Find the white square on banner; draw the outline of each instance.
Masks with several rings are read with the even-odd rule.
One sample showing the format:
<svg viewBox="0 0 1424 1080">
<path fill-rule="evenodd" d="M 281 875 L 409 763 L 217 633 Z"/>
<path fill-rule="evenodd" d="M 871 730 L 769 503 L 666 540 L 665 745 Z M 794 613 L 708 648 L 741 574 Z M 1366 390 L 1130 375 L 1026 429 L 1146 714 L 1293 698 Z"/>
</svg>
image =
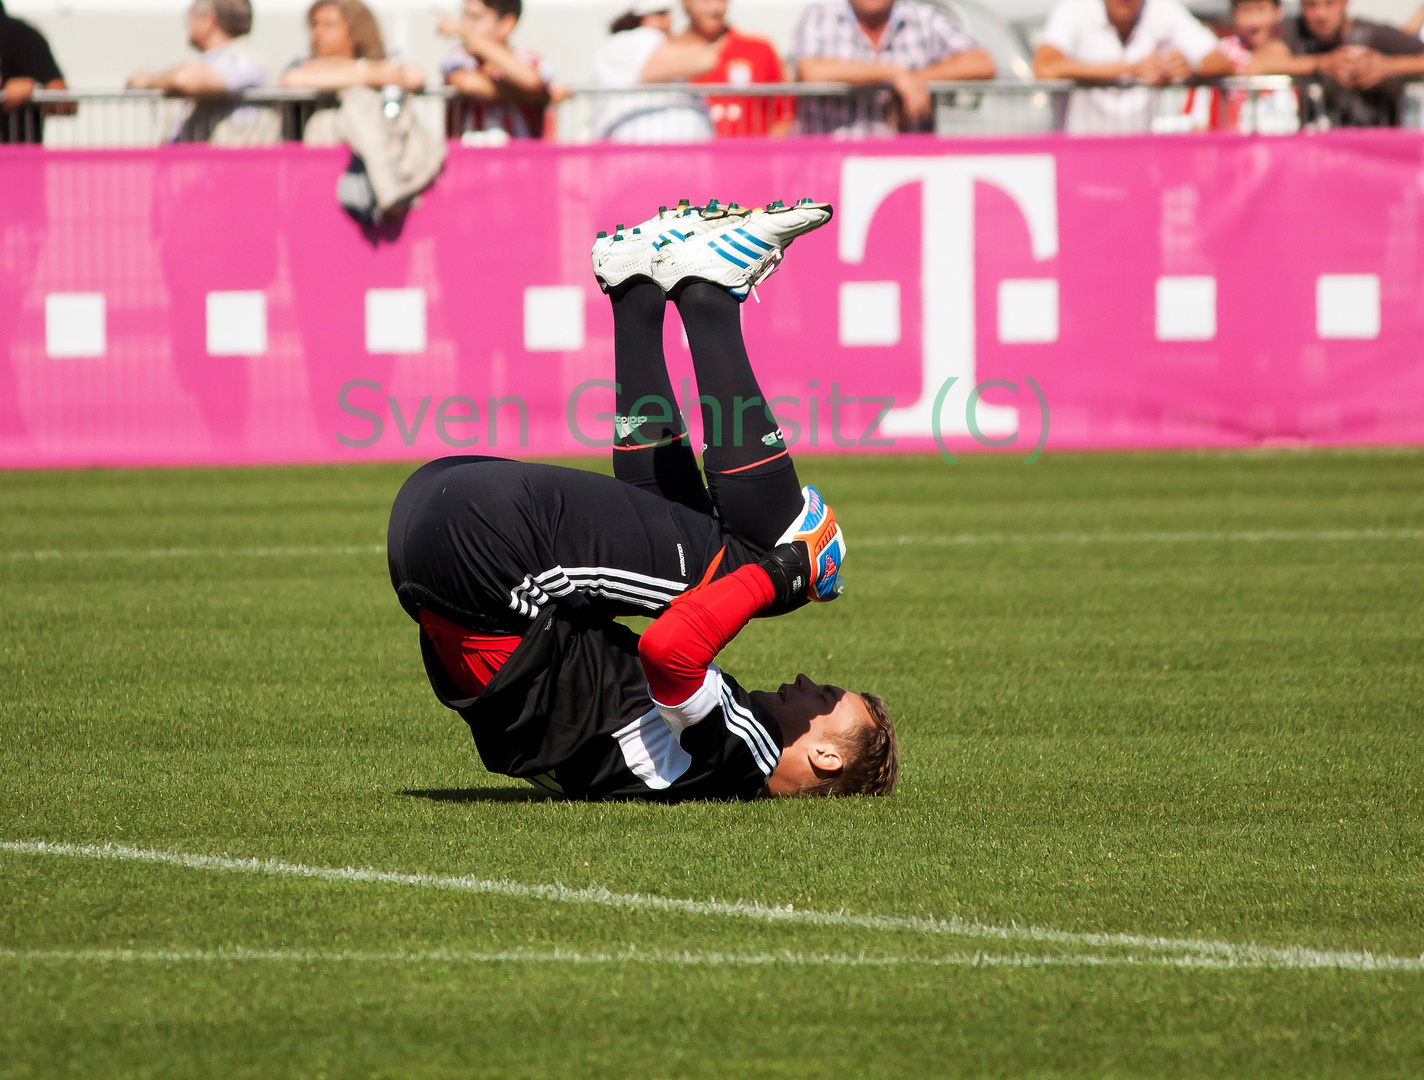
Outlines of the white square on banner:
<svg viewBox="0 0 1424 1080">
<path fill-rule="evenodd" d="M 1160 341 L 1204 341 L 1214 339 L 1217 330 L 1216 307 L 1216 280 L 1210 276 L 1158 277 L 1156 284 L 1156 338 Z"/>
<path fill-rule="evenodd" d="M 216 356 L 260 356 L 267 352 L 266 296 L 262 291 L 221 291 L 208 293 L 206 297 L 206 334 L 208 355 Z"/>
<path fill-rule="evenodd" d="M 366 348 L 369 353 L 422 353 L 426 347 L 426 303 L 424 291 L 418 288 L 370 289 L 365 294 L 365 326 Z"/>
<path fill-rule="evenodd" d="M 103 293 L 50 293 L 45 298 L 46 354 L 52 358 L 93 358 L 105 356 L 106 348 L 106 301 Z"/>
<path fill-rule="evenodd" d="M 585 342 L 585 327 L 584 320 L 585 294 L 582 286 L 527 287 L 524 291 L 524 348 L 529 351 L 562 351 L 581 349 Z"/>
<path fill-rule="evenodd" d="M 1057 341 L 1059 333 L 1059 292 L 1057 279 L 1006 279 L 1000 282 L 998 293 L 998 335 L 1000 343 L 1047 343 Z"/>
<path fill-rule="evenodd" d="M 1317 335 L 1323 339 L 1373 339 L 1379 336 L 1381 323 L 1380 308 L 1380 278 L 1373 274 L 1328 274 L 1317 277 L 1316 293 Z"/>
<path fill-rule="evenodd" d="M 893 281 L 843 282 L 839 290 L 839 343 L 843 346 L 884 346 L 898 344 L 901 338 L 900 300 L 900 285 Z"/>
</svg>

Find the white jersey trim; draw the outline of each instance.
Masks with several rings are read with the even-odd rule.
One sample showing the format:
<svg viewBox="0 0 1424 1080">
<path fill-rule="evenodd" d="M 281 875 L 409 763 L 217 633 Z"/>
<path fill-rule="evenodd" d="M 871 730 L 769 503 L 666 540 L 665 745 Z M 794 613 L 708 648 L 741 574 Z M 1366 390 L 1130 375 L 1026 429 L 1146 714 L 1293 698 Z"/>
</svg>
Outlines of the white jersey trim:
<svg viewBox="0 0 1424 1080">
<path fill-rule="evenodd" d="M 657 710 L 679 738 L 683 731 L 703 720 L 722 704 L 722 695 L 725 685 L 720 669 L 714 665 L 709 665 L 702 684 L 688 699 L 677 705 L 668 705 L 652 699 Z"/>
<path fill-rule="evenodd" d="M 745 742 L 763 774 L 769 778 L 779 762 L 781 752 L 775 745 L 770 736 L 755 719 L 751 712 L 738 704 L 728 688 L 724 684 L 721 694 L 727 728 Z"/>
<path fill-rule="evenodd" d="M 658 708 L 654 708 L 614 733 L 628 768 L 652 790 L 664 790 L 691 768 L 692 758 L 679 744 L 677 735 L 669 724 L 660 714 Z"/>
</svg>

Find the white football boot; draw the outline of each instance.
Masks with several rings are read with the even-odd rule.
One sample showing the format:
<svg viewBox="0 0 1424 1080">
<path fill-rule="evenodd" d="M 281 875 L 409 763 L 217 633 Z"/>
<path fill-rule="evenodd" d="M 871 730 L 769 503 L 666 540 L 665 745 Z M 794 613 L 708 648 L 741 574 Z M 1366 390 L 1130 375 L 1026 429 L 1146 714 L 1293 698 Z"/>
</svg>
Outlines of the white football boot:
<svg viewBox="0 0 1424 1080">
<path fill-rule="evenodd" d="M 704 280 L 725 288 L 739 300 L 745 300 L 755 286 L 773 273 L 782 259 L 784 250 L 797 237 L 830 222 L 833 212 L 830 204 L 815 202 L 808 198 L 790 206 L 775 203 L 680 243 L 659 245 L 654 251 L 652 278 L 667 293 L 687 280 Z"/>
<path fill-rule="evenodd" d="M 739 218 L 750 212 L 741 209 L 734 203 L 724 206 L 714 199 L 705 206 L 693 206 L 685 198 L 674 208 L 660 207 L 657 215 L 628 230 L 620 223 L 611 235 L 600 231 L 591 252 L 594 274 L 604 293 L 635 277 L 652 278 L 652 260 L 658 244 L 681 243 L 695 236 L 720 227 L 733 218 Z"/>
</svg>

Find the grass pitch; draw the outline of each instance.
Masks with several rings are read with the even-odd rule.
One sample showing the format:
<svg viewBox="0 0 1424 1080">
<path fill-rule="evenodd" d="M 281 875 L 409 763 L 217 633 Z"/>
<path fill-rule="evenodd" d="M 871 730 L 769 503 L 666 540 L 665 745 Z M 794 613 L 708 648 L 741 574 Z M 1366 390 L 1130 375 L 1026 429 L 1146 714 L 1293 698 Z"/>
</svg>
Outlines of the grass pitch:
<svg viewBox="0 0 1424 1080">
<path fill-rule="evenodd" d="M 433 700 L 379 551 L 390 501 L 409 467 L 0 474 L 0 842 L 0 1071 L 0 1075 L 208 1076 L 1419 1076 L 1424 1069 L 1424 453 L 1382 452 L 1050 456 L 1032 467 L 1001 457 L 804 459 L 801 472 L 835 504 L 849 535 L 848 592 L 839 603 L 749 627 L 722 660 L 747 685 L 773 685 L 796 672 L 884 693 L 899 720 L 905 772 L 894 799 L 681 806 L 560 804 L 482 771 L 463 723 Z M 334 873 L 345 866 L 399 872 L 400 880 Z M 151 852 L 219 856 L 228 861 L 156 861 Z"/>
</svg>

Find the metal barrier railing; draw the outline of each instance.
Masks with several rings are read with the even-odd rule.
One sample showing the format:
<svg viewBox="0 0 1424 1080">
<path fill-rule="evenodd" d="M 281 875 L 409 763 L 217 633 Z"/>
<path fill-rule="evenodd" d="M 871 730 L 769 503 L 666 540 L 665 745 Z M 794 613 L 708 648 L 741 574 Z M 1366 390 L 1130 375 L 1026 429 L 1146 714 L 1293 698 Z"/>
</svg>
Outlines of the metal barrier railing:
<svg viewBox="0 0 1424 1080">
<path fill-rule="evenodd" d="M 560 142 L 686 142 L 728 136 L 826 134 L 862 139 L 918 129 L 949 137 L 984 135 L 1174 133 L 1214 130 L 1283 135 L 1324 125 L 1321 83 L 1269 75 L 1161 88 L 1141 86 L 1082 87 L 1066 82 L 951 82 L 930 84 L 930 116 L 912 125 L 889 87 L 818 83 L 731 85 L 658 84 L 622 89 L 575 87 L 548 110 L 544 135 Z M 36 91 L 30 104 L 0 114 L 0 142 L 29 142 L 57 148 L 148 146 L 177 141 L 251 146 L 303 139 L 315 114 L 338 105 L 335 95 L 307 90 L 264 89 L 228 98 L 188 100 L 151 91 Z M 447 87 L 407 96 L 404 103 L 431 132 L 490 146 L 505 141 L 504 132 L 470 130 L 474 109 Z M 1404 126 L 1420 127 L 1424 84 L 1413 83 L 1401 90 L 1398 113 Z"/>
</svg>

